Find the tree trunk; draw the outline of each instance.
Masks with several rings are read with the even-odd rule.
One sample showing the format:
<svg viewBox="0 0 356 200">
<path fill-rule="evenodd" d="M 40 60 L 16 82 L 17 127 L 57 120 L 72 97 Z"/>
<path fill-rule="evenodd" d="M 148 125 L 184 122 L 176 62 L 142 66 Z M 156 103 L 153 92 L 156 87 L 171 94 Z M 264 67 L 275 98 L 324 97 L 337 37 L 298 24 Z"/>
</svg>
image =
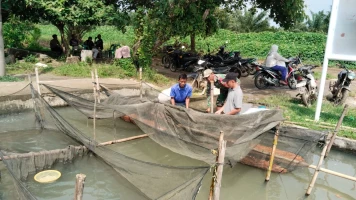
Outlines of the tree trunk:
<svg viewBox="0 0 356 200">
<path fill-rule="evenodd" d="M 196 52 L 196 48 L 195 37 L 195 33 L 193 33 L 190 35 L 191 45 L 191 50 L 192 52 Z"/>
<path fill-rule="evenodd" d="M 4 45 L 3 35 L 2 26 L 2 22 L 1 5 L 1 0 L 0 1 L 0 77 L 3 76 L 5 76 L 5 62 Z"/>
<path fill-rule="evenodd" d="M 67 57 L 68 56 L 70 52 L 69 49 L 69 44 L 66 37 L 64 29 L 64 24 L 56 24 L 55 26 L 57 27 L 60 33 L 61 37 L 62 48 L 64 45 L 65 50 L 64 48 L 64 53 Z"/>
</svg>

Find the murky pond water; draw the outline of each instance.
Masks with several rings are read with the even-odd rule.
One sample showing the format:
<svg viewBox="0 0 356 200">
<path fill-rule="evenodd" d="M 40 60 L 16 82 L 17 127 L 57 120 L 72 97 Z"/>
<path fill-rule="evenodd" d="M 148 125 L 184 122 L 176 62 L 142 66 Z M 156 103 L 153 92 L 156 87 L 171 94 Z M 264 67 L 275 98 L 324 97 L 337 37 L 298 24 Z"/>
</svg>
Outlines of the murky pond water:
<svg viewBox="0 0 356 200">
<path fill-rule="evenodd" d="M 73 199 L 76 173 L 87 174 L 84 191 L 84 199 L 145 199 L 131 184 L 101 159 L 92 154 L 76 159 L 70 163 L 57 163 L 52 168 L 60 171 L 62 175 L 60 179 L 53 183 L 47 184 L 39 184 L 32 179 L 34 175 L 30 175 L 26 183 L 30 191 L 39 199 L 64 200 Z M 228 200 L 244 199 L 249 200 L 272 199 L 305 199 L 304 194 L 312 176 L 313 170 L 302 168 L 286 174 L 280 174 L 272 173 L 271 179 L 268 183 L 264 182 L 266 171 L 244 165 L 238 164 L 232 168 L 226 166 L 224 169 L 221 193 L 221 199 Z M 0 148 L 15 152 L 22 152 L 56 149 L 64 148 L 69 145 L 78 145 L 78 143 L 58 131 L 46 130 L 42 131 L 34 129 L 36 127 L 32 114 L 24 114 L 0 118 L 1 125 L 6 121 L 6 127 L 1 127 L 0 136 Z M 206 166 L 205 163 L 174 153 L 160 146 L 147 137 L 136 140 L 108 146 L 109 148 L 131 157 L 151 162 L 176 166 Z M 356 183 L 321 172 L 312 193 L 307 199 L 356 199 Z M 144 134 L 139 128 L 132 124 L 117 120 L 97 120 L 97 129 L 95 133 L 97 140 L 101 142 Z M 356 177 L 356 168 L 355 155 L 348 154 L 337 151 L 332 151 L 322 167 Z M 62 115 L 74 126 L 89 136 L 93 137 L 92 120 L 88 120 L 78 112 L 69 108 L 61 108 L 56 110 Z M 1 176 L 0 189 L 0 199 L 9 200 L 15 199 L 13 184 L 9 174 L 2 163 L 0 163 Z M 208 172 L 205 177 L 197 199 L 202 200 L 208 198 L 212 172 Z M 315 152 L 313 165 L 317 163 L 320 152 Z M 14 130 L 15 125 L 17 130 L 9 132 L 8 130 Z"/>
</svg>

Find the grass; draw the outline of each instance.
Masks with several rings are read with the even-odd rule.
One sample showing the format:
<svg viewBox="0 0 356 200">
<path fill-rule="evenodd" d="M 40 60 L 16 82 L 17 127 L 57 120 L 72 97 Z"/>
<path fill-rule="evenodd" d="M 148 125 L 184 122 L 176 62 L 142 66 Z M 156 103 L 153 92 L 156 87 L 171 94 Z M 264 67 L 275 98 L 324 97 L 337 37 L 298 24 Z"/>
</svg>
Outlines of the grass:
<svg viewBox="0 0 356 200">
<path fill-rule="evenodd" d="M 258 100 L 254 103 L 265 105 L 268 107 L 274 108 L 278 107 L 284 110 L 284 116 L 286 120 L 300 123 L 301 125 L 311 129 L 318 130 L 325 130 L 325 128 L 321 128 L 318 124 L 312 121 L 308 121 L 305 119 L 313 120 L 316 108 L 316 103 L 312 106 L 308 108 L 302 105 L 299 99 L 292 98 L 287 94 L 273 95 L 269 97 L 264 99 Z M 322 111 L 320 117 L 320 122 L 324 122 L 336 125 L 343 110 L 343 106 L 334 106 L 329 102 L 325 101 L 323 102 Z M 343 121 L 343 126 L 346 126 L 355 128 L 356 120 L 356 109 L 352 107 L 348 112 Z M 356 131 L 342 130 L 337 134 L 340 136 L 352 139 L 356 139 Z"/>
<path fill-rule="evenodd" d="M 11 75 L 6 75 L 4 76 L 0 76 L 0 82 L 16 82 L 23 81 L 23 79 L 17 77 L 9 76 Z"/>
<path fill-rule="evenodd" d="M 316 80 L 320 80 L 321 78 L 322 73 L 320 72 L 315 72 L 315 70 L 313 75 Z M 327 73 L 326 79 L 337 79 L 337 75 L 335 75 Z"/>
</svg>

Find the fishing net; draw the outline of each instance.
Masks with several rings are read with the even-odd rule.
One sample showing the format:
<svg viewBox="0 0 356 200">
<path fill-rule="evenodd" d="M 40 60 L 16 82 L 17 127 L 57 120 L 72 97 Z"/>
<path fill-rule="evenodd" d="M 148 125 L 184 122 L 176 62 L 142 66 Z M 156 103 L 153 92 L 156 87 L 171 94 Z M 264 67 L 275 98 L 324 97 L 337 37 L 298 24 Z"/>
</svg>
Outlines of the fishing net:
<svg viewBox="0 0 356 200">
<path fill-rule="evenodd" d="M 86 153 L 84 150 L 88 149 L 93 152 L 108 164 L 131 184 L 144 199 L 194 199 L 198 192 L 203 178 L 209 169 L 209 166 L 199 166 L 195 167 L 185 166 L 171 166 L 139 160 L 125 155 L 108 147 L 101 145 L 95 140 L 75 127 L 63 117 L 44 100 L 31 86 L 32 100 L 34 109 L 36 114 L 33 118 L 34 126 L 42 130 L 49 129 L 55 129 L 74 139 L 72 143 L 82 144 L 87 148 L 80 148 L 80 146 L 72 147 L 68 147 L 68 152 L 64 149 L 57 148 L 57 150 L 43 152 L 29 153 L 20 152 L 23 154 L 9 152 L 10 148 L 1 148 L 1 152 L 4 156 L 4 160 L 9 171 L 13 174 L 15 182 L 21 185 L 26 185 L 26 180 L 27 176 L 45 168 L 49 168 L 54 162 L 68 162 L 76 156 L 80 156 Z M 20 195 L 22 199 L 32 199 L 27 196 L 33 196 L 27 189 L 19 188 L 19 191 L 25 195 Z"/>
<path fill-rule="evenodd" d="M 226 157 L 227 163 L 232 166 L 239 162 L 261 168 L 267 168 L 269 159 L 271 152 L 275 131 L 271 130 L 283 120 L 282 110 L 267 110 L 234 116 L 218 115 L 200 112 L 199 104 L 195 104 L 191 109 L 173 106 L 169 104 L 169 96 L 163 93 L 146 83 L 143 83 L 143 88 L 127 88 L 110 91 L 104 88 L 105 93 L 109 97 L 100 103 L 96 103 L 92 100 L 76 96 L 63 91 L 53 86 L 45 85 L 48 89 L 63 99 L 69 104 L 89 118 L 94 118 L 94 106 L 95 108 L 95 118 L 100 119 L 115 118 L 120 117 L 134 123 L 154 141 L 164 147 L 174 152 L 199 160 L 203 161 L 210 165 L 215 164 L 215 156 L 210 151 L 217 148 L 220 133 L 224 132 L 224 138 L 227 142 Z M 273 169 L 276 172 L 286 172 L 294 170 L 298 166 L 305 166 L 309 159 L 308 153 L 313 151 L 317 143 L 322 136 L 314 133 L 303 130 L 293 129 L 285 131 L 282 129 L 279 134 L 279 144 L 277 147 L 276 162 Z M 200 104 L 205 104 L 205 100 L 202 100 Z"/>
<path fill-rule="evenodd" d="M 136 124 L 153 141 L 165 149 L 206 163 L 194 167 L 171 165 L 137 157 L 123 148 L 114 148 L 115 145 L 106 146 L 102 145 L 103 139 L 99 136 L 95 137 L 92 127 L 84 126 L 79 126 L 78 121 L 80 117 L 72 112 L 66 113 L 54 108 L 33 89 L 32 85 L 27 86 L 18 94 L 24 96 L 18 105 L 8 106 L 16 99 L 13 95 L 7 99 L 2 97 L 3 106 L 1 112 L 1 126 L 6 128 L 1 132 L 2 136 L 15 131 L 23 133 L 23 129 L 42 131 L 49 129 L 55 130 L 62 135 L 51 147 L 42 147 L 38 144 L 37 152 L 12 146 L 10 142 L 0 143 L 2 157 L 17 186 L 21 199 L 36 199 L 26 186 L 26 176 L 50 167 L 58 162 L 70 162 L 77 157 L 85 156 L 88 150 L 93 152 L 129 182 L 144 199 L 194 199 L 210 166 L 215 164 L 216 155 L 212 154 L 212 150 L 217 149 L 220 133 L 224 132 L 224 138 L 227 142 L 225 164 L 233 166 L 238 162 L 255 167 L 266 169 L 268 165 L 275 133 L 274 129 L 283 119 L 282 110 L 267 110 L 235 116 L 217 115 L 201 112 L 206 104 L 206 100 L 196 101 L 192 100 L 190 109 L 169 105 L 169 94 L 161 92 L 147 83 L 143 83 L 141 89 L 139 84 L 120 86 L 101 84 L 100 102 L 96 102 L 93 94 L 86 94 L 78 88 L 61 87 L 53 85 L 42 85 L 47 89 L 62 99 L 88 121 L 104 124 L 109 133 L 115 140 L 118 121 L 124 120 Z M 292 171 L 298 167 L 307 165 L 311 156 L 309 156 L 323 135 L 304 130 L 287 128 L 280 128 L 277 148 L 273 171 L 283 173 Z M 24 126 L 16 127 L 16 123 L 24 123 Z M 22 120 L 12 120 L 13 116 Z M 147 149 L 143 151 L 155 151 L 152 149 Z M 79 148 L 82 144 L 86 148 Z M 55 98 L 52 94 L 49 98 Z"/>
</svg>

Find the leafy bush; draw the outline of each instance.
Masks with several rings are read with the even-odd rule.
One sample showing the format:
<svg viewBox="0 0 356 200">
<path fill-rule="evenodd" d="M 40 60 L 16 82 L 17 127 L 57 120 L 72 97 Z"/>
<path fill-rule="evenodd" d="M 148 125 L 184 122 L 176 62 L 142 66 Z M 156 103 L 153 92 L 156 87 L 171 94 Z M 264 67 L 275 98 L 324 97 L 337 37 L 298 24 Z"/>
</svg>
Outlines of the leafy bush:
<svg viewBox="0 0 356 200">
<path fill-rule="evenodd" d="M 28 55 L 28 56 L 24 58 L 25 62 L 35 63 L 37 60 L 35 56 L 33 55 Z"/>
<path fill-rule="evenodd" d="M 15 17 L 11 17 L 8 22 L 4 23 L 3 26 L 3 35 L 4 39 L 5 47 L 9 48 L 14 47 L 20 48 L 24 46 L 24 43 L 31 44 L 35 44 L 37 43 L 37 39 L 40 37 L 41 33 L 39 29 L 35 27 L 35 25 L 27 21 L 23 21 Z"/>
</svg>

